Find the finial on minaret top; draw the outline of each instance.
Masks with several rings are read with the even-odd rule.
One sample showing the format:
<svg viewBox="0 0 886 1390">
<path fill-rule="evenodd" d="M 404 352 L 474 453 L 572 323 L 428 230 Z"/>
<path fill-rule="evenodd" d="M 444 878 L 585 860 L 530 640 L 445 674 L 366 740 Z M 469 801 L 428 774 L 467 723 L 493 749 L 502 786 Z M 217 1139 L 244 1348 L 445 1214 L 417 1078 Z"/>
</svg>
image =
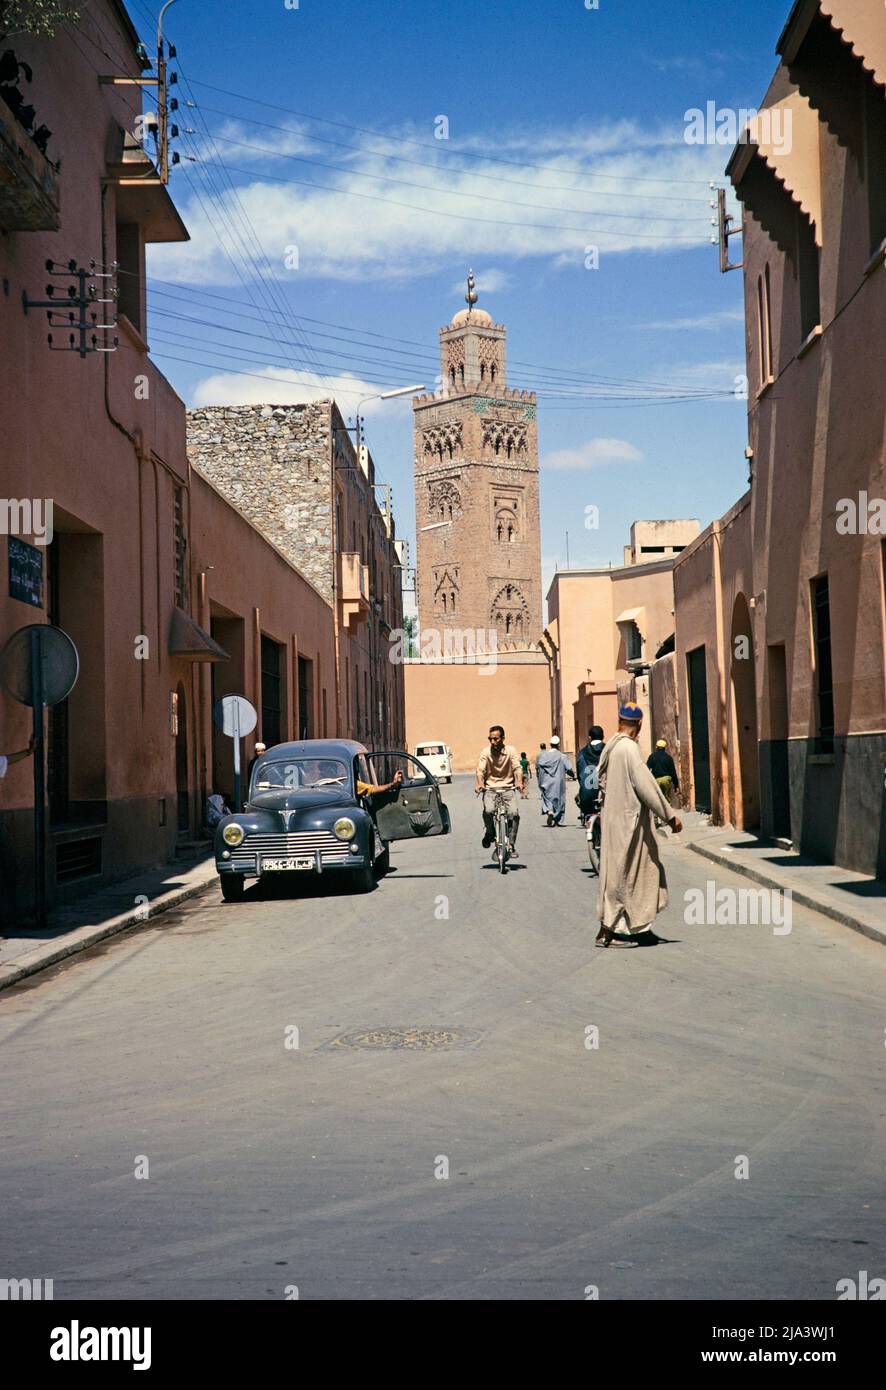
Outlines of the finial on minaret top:
<svg viewBox="0 0 886 1390">
<path fill-rule="evenodd" d="M 478 294 L 475 287 L 475 282 L 473 270 L 469 269 L 467 277 L 467 293 L 465 296 L 465 300 L 468 305 L 469 313 L 478 300 Z"/>
</svg>

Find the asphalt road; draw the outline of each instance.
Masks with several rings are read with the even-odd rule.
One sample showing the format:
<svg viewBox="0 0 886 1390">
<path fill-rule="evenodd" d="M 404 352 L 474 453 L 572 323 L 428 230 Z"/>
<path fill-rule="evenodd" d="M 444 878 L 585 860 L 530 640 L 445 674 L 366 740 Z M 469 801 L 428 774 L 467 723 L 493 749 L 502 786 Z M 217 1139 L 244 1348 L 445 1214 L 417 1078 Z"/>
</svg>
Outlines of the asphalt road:
<svg viewBox="0 0 886 1390">
<path fill-rule="evenodd" d="M 480 847 L 481 819 L 466 777 L 443 789 L 453 813 L 453 836 L 396 847 L 393 872 L 368 897 L 284 888 L 225 906 L 216 891 L 0 998 L 2 1052 L 0 1277 L 53 1278 L 55 1298 L 245 1298 L 370 1299 L 583 1299 L 592 1285 L 603 1299 L 834 1299 L 837 1279 L 886 1275 L 886 951 L 843 927 L 797 908 L 789 935 L 764 926 L 686 925 L 683 892 L 691 886 L 754 887 L 665 841 L 672 904 L 657 924 L 667 942 L 652 949 L 594 950 L 594 890 L 571 803 L 571 828 L 547 830 L 534 795 L 524 804 L 517 866 L 503 878 Z M 399 1047 L 382 1046 L 385 1029 L 401 1030 Z"/>
</svg>

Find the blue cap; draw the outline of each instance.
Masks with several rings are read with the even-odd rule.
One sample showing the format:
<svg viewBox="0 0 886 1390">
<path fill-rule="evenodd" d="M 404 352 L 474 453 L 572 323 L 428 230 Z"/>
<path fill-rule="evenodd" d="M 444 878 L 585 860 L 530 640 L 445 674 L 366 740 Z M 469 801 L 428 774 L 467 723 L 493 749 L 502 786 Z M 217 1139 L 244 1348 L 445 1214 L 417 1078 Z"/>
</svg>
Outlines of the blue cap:
<svg viewBox="0 0 886 1390">
<path fill-rule="evenodd" d="M 628 722 L 640 722 L 644 718 L 642 709 L 635 702 L 628 702 L 619 708 L 619 719 Z"/>
</svg>

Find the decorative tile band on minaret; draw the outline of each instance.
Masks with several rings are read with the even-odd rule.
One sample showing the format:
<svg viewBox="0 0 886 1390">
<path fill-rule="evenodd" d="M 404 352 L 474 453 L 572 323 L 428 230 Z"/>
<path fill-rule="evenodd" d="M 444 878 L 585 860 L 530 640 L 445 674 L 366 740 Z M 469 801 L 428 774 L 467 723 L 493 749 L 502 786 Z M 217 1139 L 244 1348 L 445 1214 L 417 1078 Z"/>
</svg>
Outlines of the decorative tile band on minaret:
<svg viewBox="0 0 886 1390">
<path fill-rule="evenodd" d="M 440 329 L 441 389 L 414 399 L 414 459 L 417 529 L 417 596 L 420 630 L 433 630 L 484 633 L 489 646 L 517 649 L 535 648 L 542 629 L 537 414 L 536 394 L 507 386 L 506 328 L 478 305 L 473 271 L 468 271 L 466 308 L 457 312 L 449 325 Z"/>
</svg>

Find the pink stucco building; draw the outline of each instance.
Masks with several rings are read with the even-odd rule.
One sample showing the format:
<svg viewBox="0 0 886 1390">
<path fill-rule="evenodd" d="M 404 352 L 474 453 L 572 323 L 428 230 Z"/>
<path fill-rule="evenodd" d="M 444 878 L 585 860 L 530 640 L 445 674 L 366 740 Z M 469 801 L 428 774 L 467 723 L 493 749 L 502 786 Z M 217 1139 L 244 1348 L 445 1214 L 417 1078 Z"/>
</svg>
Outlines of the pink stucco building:
<svg viewBox="0 0 886 1390">
<path fill-rule="evenodd" d="M 674 634 L 674 607 L 673 572 L 675 560 L 700 532 L 698 520 L 637 521 L 632 525 L 630 545 L 624 546 L 624 563 L 617 567 L 558 570 L 547 593 L 548 623 L 541 643 L 549 662 L 552 729 L 560 735 L 564 749 L 572 754 L 584 744 L 589 726 L 599 724 L 608 735 L 615 732 L 620 698 L 635 698 L 648 710 L 651 703 L 648 675 L 659 651 Z M 645 719 L 640 746 L 649 753 L 655 717 Z M 675 735 L 671 709 L 656 731 Z"/>
<path fill-rule="evenodd" d="M 886 606 L 886 392 L 886 20 L 881 0 L 797 0 L 776 46 L 780 61 L 760 109 L 781 113 L 768 127 L 790 138 L 738 144 L 727 170 L 743 206 L 743 231 L 750 479 L 746 494 L 679 557 L 675 569 L 678 698 L 683 717 L 683 781 L 697 807 L 711 810 L 714 819 L 788 839 L 803 852 L 870 874 L 886 877 Z"/>
<path fill-rule="evenodd" d="M 336 657 L 331 602 L 188 465 L 185 406 L 150 359 L 145 304 L 145 245 L 188 238 L 170 195 L 134 138 L 141 89 L 100 80 L 142 75 L 137 34 L 118 0 L 96 0 L 74 28 L 64 25 L 52 39 L 18 35 L 7 44 L 34 70 L 25 95 L 51 133 L 44 149 L 0 101 L 0 644 L 25 624 L 52 622 L 69 632 L 79 651 L 81 673 L 69 699 L 47 714 L 48 901 L 164 861 L 198 832 L 207 791 L 230 788 L 230 755 L 211 726 L 212 697 L 236 690 L 254 700 L 265 731 L 337 733 Z M 25 757 L 0 782 L 0 913 L 22 921 L 31 909 L 33 862 L 33 763 Z M 119 323 L 96 344 L 118 347 L 112 352 L 66 352 L 68 328 L 49 328 L 45 309 L 23 310 L 23 299 L 46 301 L 48 284 L 65 300 L 72 258 L 102 299 L 113 282 L 98 275 L 119 261 Z M 30 739 L 30 710 L 0 691 L 0 753 L 23 750 Z M 96 304 L 100 323 L 116 306 Z"/>
</svg>

